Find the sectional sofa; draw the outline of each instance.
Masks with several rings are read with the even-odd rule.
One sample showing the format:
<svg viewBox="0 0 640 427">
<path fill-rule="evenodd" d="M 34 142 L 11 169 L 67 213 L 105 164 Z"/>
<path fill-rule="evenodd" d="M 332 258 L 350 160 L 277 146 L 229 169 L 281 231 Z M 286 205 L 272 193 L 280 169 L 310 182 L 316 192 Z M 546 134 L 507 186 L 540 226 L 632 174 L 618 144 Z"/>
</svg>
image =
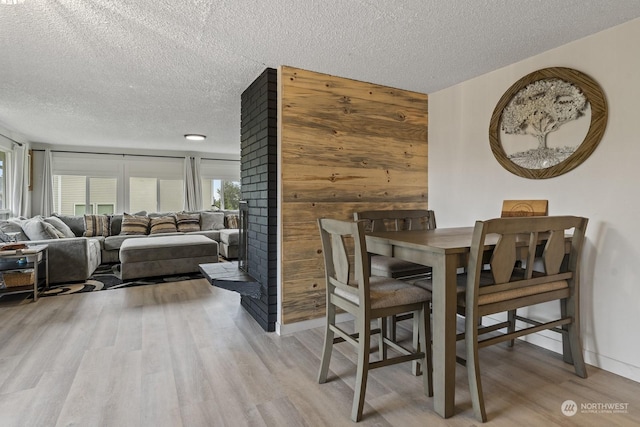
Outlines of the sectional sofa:
<svg viewBox="0 0 640 427">
<path fill-rule="evenodd" d="M 15 218 L 0 221 L 0 237 L 7 239 L 6 233 L 18 233 L 15 240 L 31 244 L 47 244 L 49 253 L 49 283 L 58 283 L 85 280 L 89 278 L 101 263 L 118 263 L 120 247 L 123 241 L 130 239 L 146 239 L 161 236 L 185 234 L 203 235 L 218 242 L 219 254 L 228 259 L 238 258 L 238 211 L 199 211 L 197 212 L 176 212 L 154 213 L 139 212 L 134 214 L 69 216 L 55 214 L 49 217 Z"/>
</svg>

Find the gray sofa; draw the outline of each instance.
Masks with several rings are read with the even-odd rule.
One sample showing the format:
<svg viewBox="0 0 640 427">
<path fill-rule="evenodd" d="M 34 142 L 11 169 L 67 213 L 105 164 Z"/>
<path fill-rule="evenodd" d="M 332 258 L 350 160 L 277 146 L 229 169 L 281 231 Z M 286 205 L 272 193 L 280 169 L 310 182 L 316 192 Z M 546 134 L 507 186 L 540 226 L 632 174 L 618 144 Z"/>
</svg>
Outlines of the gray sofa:
<svg viewBox="0 0 640 427">
<path fill-rule="evenodd" d="M 122 234 L 123 215 L 110 215 L 108 219 L 108 229 L 102 227 L 100 235 L 95 235 L 96 227 L 91 228 L 93 232 L 87 232 L 85 216 L 68 216 L 55 214 L 51 217 L 15 218 L 0 221 L 0 230 L 4 233 L 18 233 L 15 240 L 31 244 L 47 244 L 49 253 L 49 283 L 58 283 L 85 280 L 89 278 L 101 263 L 118 263 L 120 247 L 123 241 L 130 239 L 146 239 L 161 236 L 188 234 L 203 235 L 218 242 L 220 255 L 230 259 L 237 257 L 238 247 L 237 211 L 201 211 L 190 213 L 200 215 L 209 219 L 200 223 L 202 227 L 215 229 L 203 229 L 186 232 L 165 232 L 154 234 Z M 151 218 L 168 217 L 174 213 L 154 213 L 148 214 L 140 212 L 135 216 L 143 216 Z"/>
</svg>

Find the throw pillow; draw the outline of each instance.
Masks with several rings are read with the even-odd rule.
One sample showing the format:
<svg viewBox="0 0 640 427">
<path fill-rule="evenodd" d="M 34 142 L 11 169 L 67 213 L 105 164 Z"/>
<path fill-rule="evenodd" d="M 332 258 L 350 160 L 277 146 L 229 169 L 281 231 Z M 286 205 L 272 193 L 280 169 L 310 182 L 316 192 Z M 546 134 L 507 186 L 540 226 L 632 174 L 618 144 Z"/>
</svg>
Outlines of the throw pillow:
<svg viewBox="0 0 640 427">
<path fill-rule="evenodd" d="M 84 215 L 85 226 L 85 230 L 83 234 L 84 237 L 109 236 L 109 217 L 106 215 Z"/>
<path fill-rule="evenodd" d="M 177 231 L 175 219 L 173 216 L 162 216 L 158 217 L 154 217 L 150 219 L 150 235 L 157 234 L 170 233 L 174 233 Z"/>
<path fill-rule="evenodd" d="M 22 221 L 14 218 L 15 219 L 4 220 L 0 221 L 0 231 L 3 233 L 19 233 L 12 239 L 18 241 L 23 241 L 28 240 L 28 237 L 25 235 L 21 226 Z M 9 236 L 6 236 L 5 239 L 9 240 Z"/>
<path fill-rule="evenodd" d="M 43 221 L 42 217 L 38 216 L 24 221 L 22 224 L 22 228 L 27 237 L 31 240 L 45 240 L 58 239 L 59 235 L 57 231 L 54 226 L 50 224 Z"/>
<path fill-rule="evenodd" d="M 61 215 L 54 213 L 53 216 L 57 217 L 67 225 L 72 231 L 76 237 L 82 237 L 85 229 L 84 218 L 83 216 L 79 216 Z"/>
<path fill-rule="evenodd" d="M 74 233 L 67 224 L 65 224 L 60 218 L 53 216 L 49 216 L 51 217 L 44 218 L 44 221 L 52 225 L 61 233 L 60 237 L 64 237 L 69 238 L 76 237 Z"/>
<path fill-rule="evenodd" d="M 195 214 L 183 213 L 176 213 L 175 215 L 177 227 L 177 230 L 181 232 L 189 232 L 200 231 L 200 214 L 196 213 Z"/>
<path fill-rule="evenodd" d="M 109 219 L 110 235 L 113 236 L 119 235 L 121 231 L 121 228 L 123 219 L 123 215 L 121 214 L 117 214 L 115 215 L 111 215 Z"/>
<path fill-rule="evenodd" d="M 238 215 L 232 214 L 226 216 L 226 228 L 231 229 L 237 229 L 239 226 L 239 219 Z"/>
<path fill-rule="evenodd" d="M 201 218 L 200 221 L 201 230 L 217 230 L 225 228 L 224 223 L 224 212 L 218 212 L 204 211 L 200 213 Z"/>
<path fill-rule="evenodd" d="M 148 229 L 150 218 L 145 216 L 131 215 L 124 212 L 120 235 L 144 235 L 148 234 Z"/>
</svg>

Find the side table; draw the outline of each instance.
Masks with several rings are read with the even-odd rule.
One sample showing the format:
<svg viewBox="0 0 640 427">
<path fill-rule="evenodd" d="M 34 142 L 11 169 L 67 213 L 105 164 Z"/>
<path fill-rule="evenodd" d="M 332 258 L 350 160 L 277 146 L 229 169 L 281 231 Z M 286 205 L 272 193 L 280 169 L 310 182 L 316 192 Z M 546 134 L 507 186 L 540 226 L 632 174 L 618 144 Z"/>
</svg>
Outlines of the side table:
<svg viewBox="0 0 640 427">
<path fill-rule="evenodd" d="M 3 276 L 3 280 L 1 284 L 0 294 L 16 293 L 23 292 L 33 292 L 34 302 L 38 300 L 38 287 L 43 278 L 45 290 L 49 288 L 48 259 L 48 245 L 33 245 L 23 249 L 0 251 L 0 272 Z M 33 278 L 28 280 L 28 283 L 19 283 L 10 285 L 6 282 L 11 275 L 31 275 L 33 272 Z M 40 271 L 44 267 L 44 278 L 41 277 Z"/>
</svg>

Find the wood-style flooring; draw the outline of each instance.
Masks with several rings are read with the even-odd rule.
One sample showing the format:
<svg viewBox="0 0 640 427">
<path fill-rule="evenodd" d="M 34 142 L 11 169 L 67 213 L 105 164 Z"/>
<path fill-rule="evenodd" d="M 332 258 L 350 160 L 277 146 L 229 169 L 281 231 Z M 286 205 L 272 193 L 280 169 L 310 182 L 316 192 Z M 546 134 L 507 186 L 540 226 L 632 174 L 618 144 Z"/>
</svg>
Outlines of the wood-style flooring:
<svg viewBox="0 0 640 427">
<path fill-rule="evenodd" d="M 324 426 L 353 426 L 350 416 L 355 372 L 355 350 L 345 342 L 334 349 L 329 382 L 320 386 L 316 380 L 323 337 L 322 327 L 285 336 L 264 332 L 239 304 L 239 294 L 212 287 L 204 279 L 72 295 L 41 298 L 38 302 L 15 305 L 0 304 L 0 426 Z M 588 380 L 577 378 L 559 355 L 519 341 L 512 350 L 502 344 L 481 350 L 481 364 L 489 426 L 623 426 L 640 424 L 640 384 L 590 366 Z M 464 366 L 457 365 L 456 415 L 445 420 L 433 412 L 433 400 L 423 395 L 421 379 L 411 375 L 409 363 L 375 370 L 370 373 L 362 426 L 472 426 L 480 424 L 473 418 Z M 581 403 L 628 403 L 627 413 L 578 413 L 570 418 L 561 413 L 561 404 L 568 399 Z"/>
</svg>

